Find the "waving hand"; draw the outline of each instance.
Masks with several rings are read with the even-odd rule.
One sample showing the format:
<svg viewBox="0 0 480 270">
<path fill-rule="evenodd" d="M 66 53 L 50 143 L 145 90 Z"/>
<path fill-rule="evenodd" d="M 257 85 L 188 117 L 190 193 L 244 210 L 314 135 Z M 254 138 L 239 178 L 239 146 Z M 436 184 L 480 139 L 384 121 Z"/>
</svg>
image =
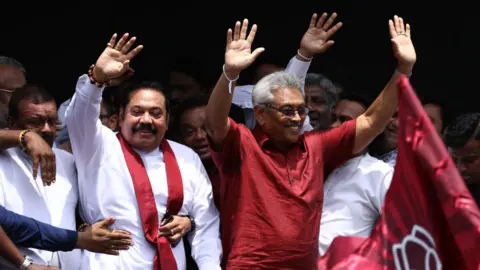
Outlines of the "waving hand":
<svg viewBox="0 0 480 270">
<path fill-rule="evenodd" d="M 253 25 L 247 37 L 248 21 L 249 20 L 245 19 L 242 25 L 240 22 L 236 22 L 235 28 L 232 36 L 232 30 L 228 28 L 227 37 L 227 43 L 225 57 L 225 69 L 228 74 L 233 78 L 253 63 L 256 58 L 266 49 L 262 48 L 257 48 L 252 53 L 251 49 L 256 33 L 257 29 L 257 25 Z"/>
</svg>

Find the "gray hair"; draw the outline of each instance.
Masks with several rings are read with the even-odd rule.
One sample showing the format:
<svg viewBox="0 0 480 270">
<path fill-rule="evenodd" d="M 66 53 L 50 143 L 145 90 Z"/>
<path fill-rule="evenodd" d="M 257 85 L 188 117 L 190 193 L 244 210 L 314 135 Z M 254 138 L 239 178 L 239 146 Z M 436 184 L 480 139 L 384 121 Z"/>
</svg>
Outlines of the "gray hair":
<svg viewBox="0 0 480 270">
<path fill-rule="evenodd" d="M 284 71 L 279 71 L 268 75 L 261 79 L 254 87 L 252 93 L 252 101 L 254 106 L 262 104 L 271 103 L 274 98 L 273 92 L 279 89 L 290 88 L 294 88 L 301 89 L 301 84 L 297 77 L 294 75 Z"/>
<path fill-rule="evenodd" d="M 326 94 L 327 101 L 327 105 L 331 108 L 332 108 L 336 105 L 337 99 L 338 90 L 334 83 L 325 76 L 321 74 L 317 73 L 308 73 L 305 79 L 305 84 L 306 86 L 313 85 L 318 87 L 324 90 Z"/>
<path fill-rule="evenodd" d="M 4 56 L 0 56 L 0 65 L 7 65 L 12 66 L 18 68 L 25 76 L 26 74 L 26 70 L 24 66 L 18 61 L 15 59 L 8 57 Z"/>
</svg>

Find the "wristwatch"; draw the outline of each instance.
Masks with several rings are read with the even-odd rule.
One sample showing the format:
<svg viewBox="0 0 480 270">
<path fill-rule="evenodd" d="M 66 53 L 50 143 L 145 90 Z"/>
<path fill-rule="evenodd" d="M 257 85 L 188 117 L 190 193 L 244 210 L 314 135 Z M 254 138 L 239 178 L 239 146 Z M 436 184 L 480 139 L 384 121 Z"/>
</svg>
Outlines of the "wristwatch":
<svg viewBox="0 0 480 270">
<path fill-rule="evenodd" d="M 196 226 L 195 221 L 193 217 L 189 215 L 181 215 L 181 217 L 186 217 L 190 219 L 191 225 L 190 231 L 187 233 L 191 233 L 195 231 Z"/>
<path fill-rule="evenodd" d="M 24 260 L 22 264 L 23 265 L 20 265 L 19 269 L 22 270 L 26 270 L 32 263 L 33 265 L 33 260 L 28 256 L 24 256 Z"/>
</svg>

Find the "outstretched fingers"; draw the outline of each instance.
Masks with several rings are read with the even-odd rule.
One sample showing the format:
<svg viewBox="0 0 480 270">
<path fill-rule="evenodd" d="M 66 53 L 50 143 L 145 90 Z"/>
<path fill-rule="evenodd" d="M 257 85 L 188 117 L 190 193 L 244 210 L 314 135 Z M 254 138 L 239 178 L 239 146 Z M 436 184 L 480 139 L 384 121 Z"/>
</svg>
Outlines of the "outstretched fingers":
<svg viewBox="0 0 480 270">
<path fill-rule="evenodd" d="M 255 38 L 255 37 L 257 30 L 257 26 L 258 25 L 254 24 L 251 29 L 249 34 L 247 40 L 250 44 L 252 44 Z"/>
</svg>

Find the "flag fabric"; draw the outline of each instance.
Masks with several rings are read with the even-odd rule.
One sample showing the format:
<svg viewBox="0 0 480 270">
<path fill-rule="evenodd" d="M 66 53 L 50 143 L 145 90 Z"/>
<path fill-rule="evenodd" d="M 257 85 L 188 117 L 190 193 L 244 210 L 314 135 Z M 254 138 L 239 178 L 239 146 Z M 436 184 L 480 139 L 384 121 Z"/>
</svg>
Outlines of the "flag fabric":
<svg viewBox="0 0 480 270">
<path fill-rule="evenodd" d="M 398 154 L 392 183 L 386 196 L 382 213 L 370 238 L 350 237 L 337 237 L 325 255 L 319 259 L 318 269 L 394 269 L 401 270 L 420 269 L 438 270 L 436 269 L 480 270 L 480 211 L 456 169 L 444 144 L 429 119 L 406 77 L 402 76 L 398 81 L 399 99 L 399 121 Z"/>
</svg>

